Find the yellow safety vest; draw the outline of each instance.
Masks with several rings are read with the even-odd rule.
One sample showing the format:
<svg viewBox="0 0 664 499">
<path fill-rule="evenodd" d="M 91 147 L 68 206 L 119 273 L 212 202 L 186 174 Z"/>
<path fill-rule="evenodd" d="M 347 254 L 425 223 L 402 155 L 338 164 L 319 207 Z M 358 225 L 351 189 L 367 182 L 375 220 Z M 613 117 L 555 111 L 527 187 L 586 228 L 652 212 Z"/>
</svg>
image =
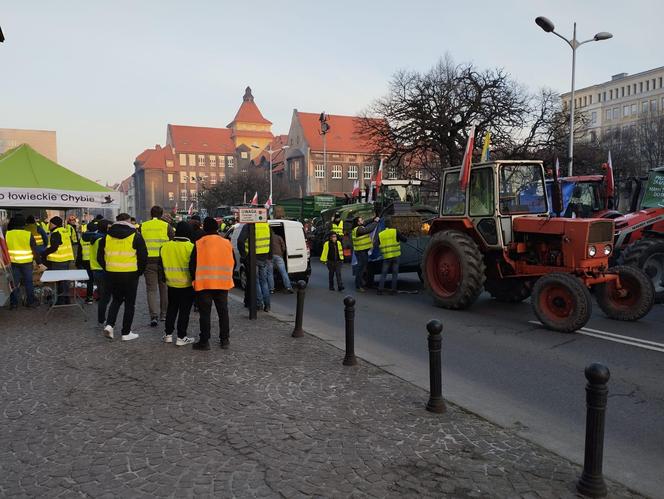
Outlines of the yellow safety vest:
<svg viewBox="0 0 664 499">
<path fill-rule="evenodd" d="M 393 228 L 386 228 L 379 233 L 379 247 L 384 259 L 388 259 L 397 257 L 401 255 L 400 244 L 397 238 L 397 231 Z"/>
<path fill-rule="evenodd" d="M 187 288 L 192 286 L 192 279 L 189 270 L 189 262 L 194 246 L 190 241 L 177 241 L 173 240 L 166 243 L 162 246 L 160 255 L 164 271 L 167 286 L 174 288 Z"/>
<path fill-rule="evenodd" d="M 90 254 L 89 252 L 90 270 L 104 270 L 99 263 L 97 258 L 98 252 L 99 242 L 103 238 L 97 238 L 94 242 L 90 244 L 89 248 Z"/>
<path fill-rule="evenodd" d="M 356 233 L 359 227 L 355 227 L 352 232 L 352 238 L 353 250 L 356 251 L 369 250 L 372 246 L 371 234 L 366 234 L 358 237 Z"/>
<path fill-rule="evenodd" d="M 29 231 L 22 229 L 15 229 L 7 231 L 6 240 L 11 263 L 21 264 L 30 263 L 33 261 L 33 255 L 30 243 L 31 234 Z"/>
<path fill-rule="evenodd" d="M 343 232 L 344 223 L 342 219 L 338 224 L 336 224 L 332 223 L 332 232 L 336 233 L 339 236 L 343 236 L 344 230 Z"/>
<path fill-rule="evenodd" d="M 30 232 L 34 238 L 35 239 L 35 243 L 39 246 L 43 246 L 44 244 L 44 240 L 42 236 L 38 230 L 38 228 L 37 224 L 26 224 L 25 229 L 25 230 Z"/>
<path fill-rule="evenodd" d="M 136 233 L 132 233 L 131 235 L 123 239 L 115 238 L 109 235 L 106 236 L 106 243 L 104 256 L 106 263 L 106 272 L 134 272 L 138 271 L 136 250 L 132 247 Z"/>
<path fill-rule="evenodd" d="M 58 227 L 51 233 L 59 233 L 61 237 L 61 243 L 55 252 L 51 253 L 47 256 L 47 261 L 58 262 L 68 262 L 74 260 L 73 248 L 69 230 L 62 227 Z"/>
<path fill-rule="evenodd" d="M 255 224 L 256 248 L 256 255 L 265 254 L 269 253 L 270 247 L 270 230 L 268 222 L 260 222 Z M 248 255 L 249 249 L 249 244 L 248 239 L 245 242 L 245 251 Z"/>
<path fill-rule="evenodd" d="M 329 251 L 329 241 L 326 241 L 323 246 L 322 252 L 321 255 L 320 260 L 322 263 L 326 263 Z M 344 260 L 343 251 L 342 245 L 340 241 L 337 240 L 337 246 L 339 258 L 339 262 Z"/>
<path fill-rule="evenodd" d="M 68 225 L 69 232 L 72 243 L 77 243 L 78 241 L 78 235 L 75 228 L 71 225 Z"/>
<path fill-rule="evenodd" d="M 144 222 L 141 226 L 141 233 L 145 241 L 147 248 L 149 257 L 159 257 L 160 250 L 163 244 L 169 241 L 168 230 L 169 224 L 157 218 L 152 218 L 154 219 Z"/>
<path fill-rule="evenodd" d="M 80 241 L 82 253 L 82 261 L 90 261 L 91 257 L 90 255 L 91 247 L 91 243 L 84 240 L 81 236 L 81 241 Z M 87 232 L 87 224 L 81 224 L 81 234 Z"/>
</svg>

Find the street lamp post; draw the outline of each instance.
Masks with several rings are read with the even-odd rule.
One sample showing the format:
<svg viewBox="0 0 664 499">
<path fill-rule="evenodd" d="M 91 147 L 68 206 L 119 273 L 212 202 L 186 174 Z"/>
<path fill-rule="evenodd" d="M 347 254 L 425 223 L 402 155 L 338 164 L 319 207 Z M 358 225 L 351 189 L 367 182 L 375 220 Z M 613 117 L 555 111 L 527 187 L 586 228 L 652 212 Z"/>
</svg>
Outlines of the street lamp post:
<svg viewBox="0 0 664 499">
<path fill-rule="evenodd" d="M 273 171 L 272 173 L 273 165 L 273 155 L 280 150 L 284 150 L 289 148 L 289 145 L 285 145 L 280 148 L 276 150 L 272 150 L 271 147 L 265 151 L 269 154 L 269 199 L 272 200 L 273 192 Z M 259 149 L 259 146 L 255 144 L 252 144 L 252 147 Z M 270 205 L 270 217 L 271 219 L 272 208 Z"/>
<path fill-rule="evenodd" d="M 535 19 L 536 24 L 547 33 L 552 33 L 566 42 L 572 50 L 572 64 L 571 87 L 570 108 L 569 153 L 568 176 L 572 176 L 573 172 L 574 119 L 575 109 L 575 104 L 574 100 L 575 94 L 575 76 L 576 50 L 582 45 L 594 41 L 600 41 L 610 39 L 613 35 L 608 32 L 600 32 L 595 34 L 593 38 L 580 42 L 576 39 L 576 22 L 574 22 L 573 29 L 573 38 L 569 40 L 555 31 L 555 27 L 553 23 L 545 17 L 541 16 Z"/>
</svg>

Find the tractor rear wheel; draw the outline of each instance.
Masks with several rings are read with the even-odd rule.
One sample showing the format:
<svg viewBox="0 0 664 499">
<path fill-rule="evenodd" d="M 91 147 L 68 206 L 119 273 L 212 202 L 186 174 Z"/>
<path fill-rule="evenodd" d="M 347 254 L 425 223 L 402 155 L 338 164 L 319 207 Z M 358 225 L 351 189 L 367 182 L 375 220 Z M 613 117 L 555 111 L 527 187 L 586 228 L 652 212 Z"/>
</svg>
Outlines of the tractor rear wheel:
<svg viewBox="0 0 664 499">
<path fill-rule="evenodd" d="M 598 304 L 608 317 L 615 320 L 634 321 L 641 319 L 650 311 L 654 303 L 654 290 L 650 280 L 640 269 L 630 266 L 619 266 L 609 269 L 609 273 L 618 273 L 620 280 L 621 289 L 617 288 L 615 280 L 596 285 L 594 289 Z"/>
<path fill-rule="evenodd" d="M 545 327 L 557 331 L 567 333 L 573 332 L 583 327 L 590 318 L 592 310 L 592 302 L 589 290 L 582 281 L 573 275 L 560 273 L 552 273 L 539 278 L 533 287 L 531 303 L 535 314 Z"/>
<path fill-rule="evenodd" d="M 507 303 L 519 303 L 531 296 L 532 288 L 532 281 L 516 278 L 507 278 L 505 279 L 487 279 L 484 285 L 484 289 L 497 301 Z"/>
<path fill-rule="evenodd" d="M 658 239 L 646 238 L 638 241 L 628 246 L 623 253 L 622 258 L 623 264 L 640 268 L 648 277 L 652 282 L 654 288 L 655 298 L 655 303 L 664 303 L 664 239 Z"/>
<path fill-rule="evenodd" d="M 444 308 L 453 309 L 464 309 L 473 304 L 481 293 L 485 278 L 485 266 L 482 253 L 471 237 L 464 233 L 454 230 L 448 230 L 436 233 L 431 238 L 424 253 L 422 264 L 422 272 L 425 286 L 433 296 L 435 304 Z"/>
</svg>

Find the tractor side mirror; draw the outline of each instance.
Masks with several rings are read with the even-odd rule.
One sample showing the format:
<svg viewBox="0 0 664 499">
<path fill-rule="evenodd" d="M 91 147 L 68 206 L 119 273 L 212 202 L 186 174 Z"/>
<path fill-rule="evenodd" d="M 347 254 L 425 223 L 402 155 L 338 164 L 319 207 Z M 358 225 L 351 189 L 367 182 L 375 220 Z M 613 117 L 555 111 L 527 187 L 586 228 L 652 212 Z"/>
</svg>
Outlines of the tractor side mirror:
<svg viewBox="0 0 664 499">
<path fill-rule="evenodd" d="M 563 211 L 563 201 L 562 190 L 560 181 L 557 180 L 552 183 L 552 206 L 553 210 L 558 217 Z"/>
</svg>

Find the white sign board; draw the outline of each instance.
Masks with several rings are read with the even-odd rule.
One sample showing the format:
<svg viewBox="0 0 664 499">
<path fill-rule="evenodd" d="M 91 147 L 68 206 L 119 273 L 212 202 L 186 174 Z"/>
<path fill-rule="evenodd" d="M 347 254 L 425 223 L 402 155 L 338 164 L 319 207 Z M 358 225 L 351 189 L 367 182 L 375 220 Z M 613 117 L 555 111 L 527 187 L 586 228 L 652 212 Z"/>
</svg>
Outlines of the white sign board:
<svg viewBox="0 0 664 499">
<path fill-rule="evenodd" d="M 116 208 L 120 205 L 117 199 L 119 193 L 113 191 L 99 192 L 92 192 L 70 191 L 54 189 L 22 188 L 6 187 L 2 186 L 0 189 L 0 207 L 36 207 L 59 208 Z"/>
<path fill-rule="evenodd" d="M 248 208 L 242 207 L 239 208 L 238 219 L 239 223 L 252 223 L 265 222 L 268 220 L 267 215 L 267 208 Z"/>
</svg>

